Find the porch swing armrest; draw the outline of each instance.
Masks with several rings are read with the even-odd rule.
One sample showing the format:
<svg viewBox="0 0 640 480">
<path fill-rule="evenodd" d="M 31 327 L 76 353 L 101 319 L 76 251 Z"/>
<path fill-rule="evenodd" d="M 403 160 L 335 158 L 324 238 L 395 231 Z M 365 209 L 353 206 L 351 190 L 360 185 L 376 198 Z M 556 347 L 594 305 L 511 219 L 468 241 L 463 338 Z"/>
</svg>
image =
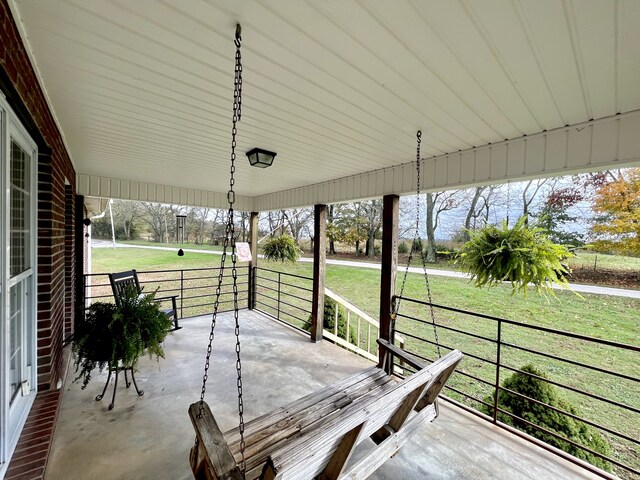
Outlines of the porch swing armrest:
<svg viewBox="0 0 640 480">
<path fill-rule="evenodd" d="M 392 344 L 387 340 L 378 338 L 377 342 L 380 348 L 384 350 L 386 354 L 390 354 L 394 356 L 403 360 L 406 364 L 415 369 L 420 370 L 426 367 L 427 363 L 423 360 Z"/>
<path fill-rule="evenodd" d="M 200 402 L 195 402 L 189 406 L 189 414 L 196 433 L 197 444 L 192 451 L 191 464 L 195 478 L 202 480 L 242 480 L 242 474 L 224 437 L 207 403 L 203 402 L 201 415 Z"/>
</svg>

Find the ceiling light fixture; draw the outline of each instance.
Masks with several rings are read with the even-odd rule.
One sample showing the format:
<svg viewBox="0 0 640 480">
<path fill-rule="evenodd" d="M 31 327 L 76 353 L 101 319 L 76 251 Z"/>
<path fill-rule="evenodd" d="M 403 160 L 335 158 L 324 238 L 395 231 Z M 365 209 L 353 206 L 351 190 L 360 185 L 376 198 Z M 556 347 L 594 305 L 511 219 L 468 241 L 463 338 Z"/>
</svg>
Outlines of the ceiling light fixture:
<svg viewBox="0 0 640 480">
<path fill-rule="evenodd" d="M 249 151 L 246 154 L 248 158 L 251 165 L 262 168 L 266 168 L 272 165 L 272 164 L 277 153 L 258 148 L 254 148 Z"/>
</svg>

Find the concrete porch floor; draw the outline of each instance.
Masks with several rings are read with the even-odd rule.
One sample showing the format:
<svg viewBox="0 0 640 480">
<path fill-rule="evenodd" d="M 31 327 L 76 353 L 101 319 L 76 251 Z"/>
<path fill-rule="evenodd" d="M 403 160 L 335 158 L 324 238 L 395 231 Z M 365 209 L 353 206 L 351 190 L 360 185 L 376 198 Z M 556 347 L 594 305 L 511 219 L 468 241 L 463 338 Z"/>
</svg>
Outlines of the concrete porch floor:
<svg viewBox="0 0 640 480">
<path fill-rule="evenodd" d="M 159 479 L 178 480 L 192 478 L 187 457 L 195 436 L 187 413 L 188 405 L 199 399 L 210 317 L 200 317 L 182 321 L 183 328 L 167 337 L 165 344 L 166 357 L 158 362 L 145 357 L 140 361 L 136 378 L 145 395 L 138 398 L 133 388 L 126 390 L 120 377 L 115 407 L 111 412 L 107 410 L 112 388 L 108 389 L 104 399 L 97 403 L 93 398 L 100 393 L 106 379 L 106 372 L 95 375 L 84 392 L 73 380 L 74 372 L 70 367 L 46 473 L 46 480 L 101 479 Z M 416 436 L 393 458 L 388 460 L 370 479 L 474 479 L 535 480 L 591 479 L 600 478 L 554 455 L 442 401 L 441 415 Z M 241 311 L 245 420 L 250 420 L 370 365 L 368 361 L 326 342 L 312 343 L 303 335 L 256 312 Z M 219 316 L 206 397 L 223 432 L 236 426 L 237 410 L 233 316 L 227 313 Z"/>
</svg>

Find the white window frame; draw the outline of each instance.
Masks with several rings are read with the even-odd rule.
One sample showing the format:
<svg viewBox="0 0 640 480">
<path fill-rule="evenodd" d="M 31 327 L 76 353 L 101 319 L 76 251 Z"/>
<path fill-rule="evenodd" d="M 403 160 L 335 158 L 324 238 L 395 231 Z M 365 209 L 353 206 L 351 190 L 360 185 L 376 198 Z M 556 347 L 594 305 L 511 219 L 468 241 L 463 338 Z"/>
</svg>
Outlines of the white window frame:
<svg viewBox="0 0 640 480">
<path fill-rule="evenodd" d="M 0 90 L 0 193 L 2 197 L 0 204 L 0 237 L 5 248 L 0 251 L 0 374 L 0 470 L 0 480 L 4 477 L 20 435 L 37 394 L 37 231 L 37 203 L 38 199 L 37 180 L 38 161 L 37 146 L 7 103 L 4 96 Z M 30 268 L 11 279 L 10 275 L 9 209 L 10 201 L 10 192 L 8 175 L 11 138 L 31 154 L 30 177 L 30 218 L 31 232 L 29 249 L 30 259 Z M 10 287 L 21 281 L 29 277 L 28 287 L 32 293 L 25 305 L 32 318 L 28 319 L 30 326 L 24 334 L 26 338 L 24 346 L 26 352 L 31 352 L 30 390 L 25 399 L 10 408 L 9 401 L 9 364 L 8 339 L 9 329 Z"/>
</svg>

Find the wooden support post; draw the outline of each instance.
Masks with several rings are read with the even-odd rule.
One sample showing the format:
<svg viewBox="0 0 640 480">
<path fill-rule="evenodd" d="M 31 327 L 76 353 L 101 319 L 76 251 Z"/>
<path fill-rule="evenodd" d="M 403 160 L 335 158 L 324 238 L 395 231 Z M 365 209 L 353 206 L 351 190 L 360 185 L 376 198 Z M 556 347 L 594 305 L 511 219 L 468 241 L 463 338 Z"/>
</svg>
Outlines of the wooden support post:
<svg viewBox="0 0 640 480">
<path fill-rule="evenodd" d="M 392 342 L 392 304 L 396 286 L 398 252 L 397 254 L 398 234 L 399 202 L 399 196 L 391 194 L 383 197 L 382 242 L 381 273 L 380 300 L 380 321 L 379 338 Z M 393 371 L 392 356 L 385 357 L 384 352 L 379 348 L 379 367 L 385 369 L 389 375 Z"/>
<path fill-rule="evenodd" d="M 322 340 L 323 332 L 324 304 L 326 252 L 326 237 L 327 209 L 326 205 L 314 205 L 314 250 L 313 283 L 312 315 L 311 334 L 311 341 L 316 342 Z"/>
<path fill-rule="evenodd" d="M 251 250 L 252 260 L 249 264 L 248 273 L 248 309 L 251 310 L 255 308 L 256 300 L 256 268 L 258 264 L 258 226 L 259 212 L 251 212 L 249 224 L 249 241 Z"/>
</svg>

